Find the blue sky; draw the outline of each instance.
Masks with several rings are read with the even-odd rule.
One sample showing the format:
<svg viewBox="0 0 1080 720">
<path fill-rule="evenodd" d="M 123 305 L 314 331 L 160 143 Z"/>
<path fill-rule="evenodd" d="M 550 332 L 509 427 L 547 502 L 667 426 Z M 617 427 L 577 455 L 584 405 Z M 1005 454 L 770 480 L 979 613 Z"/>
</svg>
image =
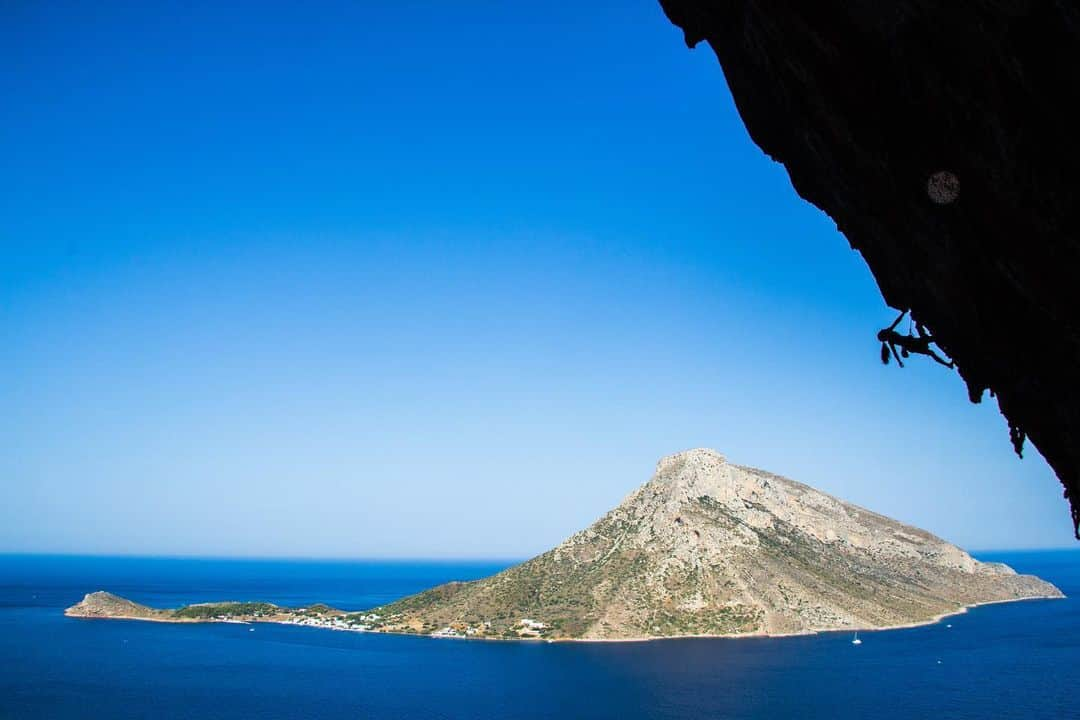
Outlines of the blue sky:
<svg viewBox="0 0 1080 720">
<path fill-rule="evenodd" d="M 970 405 L 958 376 L 930 363 L 882 367 L 873 334 L 892 320 L 864 264 L 825 216 L 796 197 L 784 171 L 750 143 L 709 49 L 688 50 L 653 0 L 618 3 L 436 2 L 277 4 L 6 3 L 0 11 L 0 157 L 0 398 L 1 551 L 384 557 L 520 557 L 542 550 L 593 520 L 649 476 L 658 457 L 687 447 L 712 446 L 738 462 L 782 473 L 975 548 L 1069 546 L 1072 531 L 1053 474 L 1032 448 L 1018 461 L 994 404 Z"/>
</svg>

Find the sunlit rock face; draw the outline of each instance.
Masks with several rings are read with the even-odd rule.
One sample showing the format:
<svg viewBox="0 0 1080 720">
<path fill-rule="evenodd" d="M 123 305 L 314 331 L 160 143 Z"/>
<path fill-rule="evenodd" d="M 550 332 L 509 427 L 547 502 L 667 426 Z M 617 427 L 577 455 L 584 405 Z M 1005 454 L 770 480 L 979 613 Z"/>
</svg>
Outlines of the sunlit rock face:
<svg viewBox="0 0 1080 720">
<path fill-rule="evenodd" d="M 973 603 L 1060 596 L 1058 589 L 1036 577 L 1019 575 L 1003 565 L 979 562 L 959 548 L 931 534 L 845 502 L 800 483 L 761 470 L 730 464 L 721 454 L 709 449 L 692 449 L 660 459 L 653 476 L 598 521 L 542 555 L 486 579 L 443 586 L 377 609 L 381 615 L 398 618 L 401 627 L 484 628 L 486 632 L 509 634 L 522 617 L 544 623 L 543 638 L 613 639 L 703 635 L 785 634 L 837 629 L 891 627 L 928 622 Z"/>
<path fill-rule="evenodd" d="M 689 46 L 705 40 L 715 52 L 750 136 L 766 153 L 786 166 L 796 192 L 828 213 L 870 267 L 889 306 L 911 311 L 955 362 L 974 402 L 988 390 L 996 396 L 1018 453 L 1028 437 L 1056 471 L 1071 502 L 1074 526 L 1080 519 L 1080 288 L 1080 143 L 1075 108 L 1080 107 L 1080 11 L 1075 4 L 1025 0 L 897 0 L 889 2 L 866 0 L 659 0 L 669 18 L 683 30 Z"/>
</svg>

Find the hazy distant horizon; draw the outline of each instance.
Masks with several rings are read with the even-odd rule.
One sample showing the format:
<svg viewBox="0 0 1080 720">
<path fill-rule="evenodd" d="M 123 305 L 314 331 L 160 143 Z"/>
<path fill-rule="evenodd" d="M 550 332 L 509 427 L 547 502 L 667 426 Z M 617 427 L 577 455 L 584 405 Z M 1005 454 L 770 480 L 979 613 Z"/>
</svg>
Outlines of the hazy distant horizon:
<svg viewBox="0 0 1080 720">
<path fill-rule="evenodd" d="M 413 565 L 430 564 L 474 565 L 490 565 L 503 564 L 508 567 L 530 560 L 536 555 L 514 557 L 452 556 L 341 556 L 240 555 L 164 554 L 52 552 L 10 552 L 2 551 L 0 558 L 55 558 L 148 561 L 168 561 L 187 562 L 191 561 L 255 563 L 363 564 Z M 1053 547 L 995 548 L 961 548 L 979 559 L 1000 554 L 1080 553 L 1080 548 L 1063 546 Z"/>
<path fill-rule="evenodd" d="M 709 49 L 689 50 L 653 0 L 586 7 L 546 4 L 543 23 L 519 4 L 427 6 L 330 3 L 321 9 L 190 7 L 162 22 L 159 9 L 116 4 L 18 7 L 0 29 L 10 68 L 0 79 L 8 109 L 0 144 L 8 171 L 0 175 L 0 395 L 5 399 L 0 431 L 0 551 L 73 551 L 235 556 L 529 557 L 587 525 L 648 479 L 658 458 L 689 447 L 712 447 L 736 462 L 781 474 L 970 548 L 1072 547 L 1072 529 L 1057 479 L 1030 443 L 1019 461 L 993 399 L 972 406 L 958 374 L 914 356 L 906 369 L 881 365 L 874 333 L 894 320 L 864 263 L 827 217 L 797 197 L 784 171 L 750 142 Z"/>
</svg>

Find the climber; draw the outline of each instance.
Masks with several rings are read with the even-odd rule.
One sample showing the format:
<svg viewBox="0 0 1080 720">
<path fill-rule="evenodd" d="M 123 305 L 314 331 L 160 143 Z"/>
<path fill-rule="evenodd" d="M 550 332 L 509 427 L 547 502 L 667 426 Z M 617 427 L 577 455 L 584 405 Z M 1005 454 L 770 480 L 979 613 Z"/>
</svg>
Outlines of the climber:
<svg viewBox="0 0 1080 720">
<path fill-rule="evenodd" d="M 920 323 L 915 323 L 915 335 L 910 334 L 904 335 L 895 330 L 908 311 L 904 309 L 891 326 L 878 332 L 877 339 L 882 343 L 881 356 L 883 364 L 888 364 L 890 351 L 900 367 L 904 367 L 901 357 L 907 358 L 911 354 L 922 354 L 930 357 L 940 364 L 951 369 L 956 365 L 951 361 L 946 361 L 935 352 L 930 346 L 934 340 Z"/>
</svg>

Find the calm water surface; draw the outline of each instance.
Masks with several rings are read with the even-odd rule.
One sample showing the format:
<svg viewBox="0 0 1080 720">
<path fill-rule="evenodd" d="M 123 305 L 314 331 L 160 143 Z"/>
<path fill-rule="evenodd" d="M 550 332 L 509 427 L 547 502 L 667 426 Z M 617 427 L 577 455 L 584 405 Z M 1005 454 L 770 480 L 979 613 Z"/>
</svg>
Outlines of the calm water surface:
<svg viewBox="0 0 1080 720">
<path fill-rule="evenodd" d="M 1080 686 L 1080 600 L 1080 551 L 982 554 L 1055 582 L 1070 599 L 985 606 L 929 627 L 863 634 L 864 644 L 853 646 L 847 633 L 781 639 L 673 640 L 646 643 L 548 644 L 461 641 L 373 635 L 273 625 L 175 625 L 118 621 L 81 621 L 63 617 L 61 610 L 92 590 L 107 589 L 147 604 L 162 606 L 221 599 L 260 599 L 293 606 L 320 601 L 348 609 L 367 608 L 447 580 L 482 577 L 509 563 L 365 563 L 0 556 L 0 718 L 322 718 L 326 719 L 431 718 L 870 718 L 1080 718 L 1066 694 Z"/>
</svg>

